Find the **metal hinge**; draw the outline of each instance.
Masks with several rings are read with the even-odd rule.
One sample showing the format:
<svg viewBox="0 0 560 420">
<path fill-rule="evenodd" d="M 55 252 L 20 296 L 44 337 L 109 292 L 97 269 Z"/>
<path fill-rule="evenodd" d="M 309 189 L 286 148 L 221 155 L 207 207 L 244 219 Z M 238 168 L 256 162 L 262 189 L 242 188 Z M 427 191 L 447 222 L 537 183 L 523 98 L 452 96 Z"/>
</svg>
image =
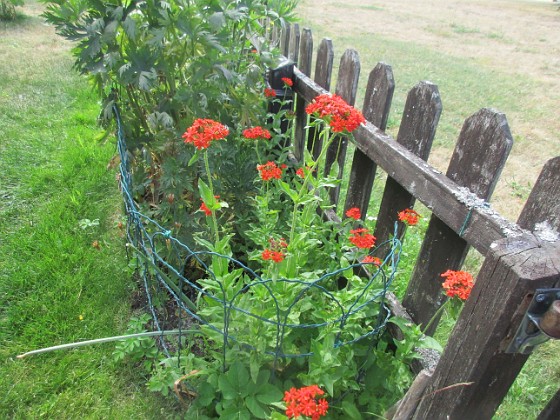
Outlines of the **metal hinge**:
<svg viewBox="0 0 560 420">
<path fill-rule="evenodd" d="M 536 346 L 542 344 L 550 339 L 560 339 L 560 289 L 555 288 L 553 289 L 537 289 L 533 298 L 515 336 L 506 350 L 506 353 L 513 353 L 530 354 Z"/>
</svg>

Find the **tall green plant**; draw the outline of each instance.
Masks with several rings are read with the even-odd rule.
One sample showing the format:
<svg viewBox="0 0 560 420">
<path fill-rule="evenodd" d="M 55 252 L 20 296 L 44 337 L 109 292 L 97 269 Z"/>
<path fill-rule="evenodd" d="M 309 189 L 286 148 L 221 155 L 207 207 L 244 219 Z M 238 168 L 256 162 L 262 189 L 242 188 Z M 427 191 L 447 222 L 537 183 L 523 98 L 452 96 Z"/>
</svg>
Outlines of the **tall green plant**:
<svg viewBox="0 0 560 420">
<path fill-rule="evenodd" d="M 101 116 L 105 121 L 111 118 L 114 104 L 119 104 L 128 148 L 133 155 L 132 164 L 136 199 L 144 206 L 144 210 L 183 238 L 191 237 L 193 231 L 198 230 L 198 221 L 185 215 L 195 212 L 199 203 L 198 180 L 205 168 L 193 163 L 194 152 L 182 144 L 179 134 L 197 118 L 212 118 L 228 126 L 232 132 L 240 133 L 242 129 L 264 119 L 266 114 L 266 103 L 263 96 L 266 67 L 275 61 L 277 50 L 269 42 L 270 32 L 290 18 L 296 2 L 256 0 L 211 0 L 199 1 L 187 0 L 155 1 L 119 0 L 111 3 L 98 0 L 47 0 L 46 20 L 56 26 L 59 34 L 76 43 L 73 51 L 76 69 L 87 76 L 101 97 L 103 105 Z M 224 194 L 243 196 L 253 188 L 252 178 L 245 176 L 247 168 L 257 164 L 253 150 L 225 142 L 210 154 L 210 165 L 218 183 L 230 188 Z"/>
<path fill-rule="evenodd" d="M 23 0 L 0 0 L 0 20 L 14 20 L 16 16 L 16 11 L 15 6 L 23 6 L 24 3 Z"/>
</svg>

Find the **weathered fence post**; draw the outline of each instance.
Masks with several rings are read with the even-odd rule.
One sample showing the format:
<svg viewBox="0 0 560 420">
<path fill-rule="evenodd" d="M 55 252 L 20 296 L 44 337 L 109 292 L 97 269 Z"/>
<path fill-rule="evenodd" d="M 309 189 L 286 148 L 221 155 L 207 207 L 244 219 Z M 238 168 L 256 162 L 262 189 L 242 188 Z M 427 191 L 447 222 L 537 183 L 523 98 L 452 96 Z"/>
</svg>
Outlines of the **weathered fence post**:
<svg viewBox="0 0 560 420">
<path fill-rule="evenodd" d="M 388 118 L 395 85 L 391 66 L 384 63 L 378 63 L 370 73 L 366 90 L 363 108 L 363 114 L 366 119 L 382 130 L 385 130 Z M 354 155 L 349 179 L 344 211 L 357 206 L 360 210 L 363 218 L 366 216 L 371 195 L 377 165 L 371 159 L 358 149 L 356 149 Z"/>
<path fill-rule="evenodd" d="M 464 307 L 422 400 L 413 419 L 490 419 L 498 407 L 529 356 L 524 354 L 508 354 L 504 352 L 516 332 L 537 288 L 554 288 L 560 286 L 560 240 L 557 232 L 547 228 L 534 234 L 518 234 L 495 242 L 491 247 L 471 294 Z M 520 223 L 525 227 L 547 224 L 557 229 L 560 194 L 549 195 L 560 190 L 560 157 L 548 162 L 538 180 L 520 217 Z"/>
<path fill-rule="evenodd" d="M 300 45 L 300 38 L 301 36 L 299 24 L 295 23 L 292 27 L 289 41 L 288 54 L 286 57 L 297 65 L 298 63 L 298 56 Z"/>
<path fill-rule="evenodd" d="M 356 99 L 358 83 L 360 71 L 360 62 L 358 52 L 352 49 L 347 49 L 343 55 L 340 62 L 336 89 L 335 93 L 344 99 L 349 105 L 354 105 Z M 345 135 L 337 135 L 330 145 L 326 154 L 324 171 L 325 175 L 329 174 L 334 163 L 338 164 L 337 178 L 341 180 L 343 172 L 346 156 L 348 137 Z M 332 204 L 337 204 L 340 191 L 340 184 L 329 190 L 330 198 Z"/>
<path fill-rule="evenodd" d="M 549 402 L 545 408 L 541 412 L 537 418 L 537 420 L 556 420 L 560 418 L 560 388 Z"/>
<path fill-rule="evenodd" d="M 465 121 L 447 171 L 446 176 L 461 186 L 466 188 L 480 198 L 482 203 L 491 196 L 512 146 L 513 142 L 505 115 L 489 109 L 482 109 Z M 403 303 L 404 306 L 417 324 L 426 325 L 432 321 L 426 334 L 432 335 L 437 326 L 439 319 L 432 319 L 437 310 L 446 300 L 441 288 L 442 280 L 440 274 L 448 270 L 458 270 L 462 265 L 469 248 L 467 242 L 458 234 L 450 228 L 437 217 L 432 215 Z M 465 220 L 463 229 L 467 229 L 469 220 Z"/>
<path fill-rule="evenodd" d="M 297 95 L 296 104 L 296 112 L 294 142 L 294 155 L 298 161 L 302 161 L 305 144 L 306 136 L 307 115 L 305 111 L 305 100 L 299 95 Z M 313 39 L 311 30 L 307 28 L 304 28 L 301 36 L 300 47 L 299 63 L 298 67 L 303 74 L 310 77 L 311 71 L 313 48 Z"/>
<path fill-rule="evenodd" d="M 441 100 L 437 86 L 429 82 L 420 82 L 408 94 L 397 138 L 397 142 L 422 159 L 427 160 L 442 110 Z M 394 180 L 389 172 L 382 200 L 374 235 L 376 236 L 378 244 L 385 241 L 393 234 L 393 227 L 399 211 L 411 207 L 415 201 L 415 197 Z"/>
<path fill-rule="evenodd" d="M 318 49 L 315 68 L 315 73 L 314 82 L 329 92 L 330 88 L 334 58 L 334 51 L 332 41 L 325 37 L 321 42 Z M 308 142 L 307 146 L 311 153 L 314 159 L 317 159 L 322 149 L 322 141 L 318 135 L 319 130 L 313 127 L 308 130 Z"/>
</svg>

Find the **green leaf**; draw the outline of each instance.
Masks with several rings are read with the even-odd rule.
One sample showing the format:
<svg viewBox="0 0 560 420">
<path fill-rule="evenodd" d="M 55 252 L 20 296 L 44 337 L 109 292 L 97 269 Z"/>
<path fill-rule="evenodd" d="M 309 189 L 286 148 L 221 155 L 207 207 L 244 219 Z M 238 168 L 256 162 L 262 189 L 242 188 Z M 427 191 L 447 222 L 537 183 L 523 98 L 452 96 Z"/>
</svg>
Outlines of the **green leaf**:
<svg viewBox="0 0 560 420">
<path fill-rule="evenodd" d="M 342 405 L 342 409 L 345 414 L 349 417 L 345 417 L 352 420 L 361 420 L 362 416 L 360 412 L 354 404 L 348 401 L 344 400 L 341 405 Z"/>
<path fill-rule="evenodd" d="M 270 404 L 281 401 L 283 397 L 283 392 L 273 385 L 271 384 L 266 384 L 261 387 L 259 392 L 256 396 L 256 399 L 260 402 L 264 404 Z"/>
<path fill-rule="evenodd" d="M 265 419 L 268 418 L 268 410 L 267 410 L 259 403 L 255 397 L 250 395 L 245 399 L 245 403 L 250 412 L 257 418 L 261 419 Z"/>
<path fill-rule="evenodd" d="M 199 179 L 198 182 L 198 187 L 200 195 L 206 205 L 210 207 L 210 204 L 215 201 L 214 195 L 213 194 L 211 190 L 205 182 L 201 179 Z"/>
<path fill-rule="evenodd" d="M 288 183 L 285 182 L 280 180 L 278 183 L 282 190 L 290 197 L 293 202 L 295 202 L 298 200 L 298 196 L 297 192 L 291 189 Z"/>
<path fill-rule="evenodd" d="M 190 159 L 187 165 L 189 167 L 193 165 L 193 164 L 197 162 L 200 154 L 200 152 L 197 148 L 194 154 Z"/>
<path fill-rule="evenodd" d="M 435 339 L 432 337 L 425 335 L 419 340 L 419 347 L 431 349 L 433 349 L 441 353 L 443 352 L 443 348 L 439 342 Z"/>
</svg>

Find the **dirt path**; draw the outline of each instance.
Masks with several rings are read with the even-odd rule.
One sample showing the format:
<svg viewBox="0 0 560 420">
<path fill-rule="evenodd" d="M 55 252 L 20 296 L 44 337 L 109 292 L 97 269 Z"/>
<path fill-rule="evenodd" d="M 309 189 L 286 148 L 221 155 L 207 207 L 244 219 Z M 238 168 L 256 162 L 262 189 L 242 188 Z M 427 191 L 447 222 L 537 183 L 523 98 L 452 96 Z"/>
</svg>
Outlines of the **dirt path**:
<svg viewBox="0 0 560 420">
<path fill-rule="evenodd" d="M 546 160 L 560 154 L 560 119 L 557 111 L 560 105 L 560 10 L 551 0 L 422 0 L 411 2 L 407 0 L 320 0 L 301 0 L 298 12 L 304 24 L 329 33 L 320 33 L 319 37 L 332 37 L 334 44 L 340 34 L 359 37 L 380 36 L 387 39 L 414 43 L 450 56 L 465 58 L 496 73 L 509 76 L 530 78 L 534 86 L 532 94 L 524 98 L 525 108 L 507 114 L 514 138 L 523 140 L 516 142 L 494 197 L 495 207 L 506 216 L 515 219 L 532 185 Z M 447 166 L 449 151 L 435 150 L 429 161 L 442 169 Z M 480 106 L 492 106 L 492 97 L 489 100 Z M 442 97 L 445 112 L 446 97 Z"/>
</svg>

